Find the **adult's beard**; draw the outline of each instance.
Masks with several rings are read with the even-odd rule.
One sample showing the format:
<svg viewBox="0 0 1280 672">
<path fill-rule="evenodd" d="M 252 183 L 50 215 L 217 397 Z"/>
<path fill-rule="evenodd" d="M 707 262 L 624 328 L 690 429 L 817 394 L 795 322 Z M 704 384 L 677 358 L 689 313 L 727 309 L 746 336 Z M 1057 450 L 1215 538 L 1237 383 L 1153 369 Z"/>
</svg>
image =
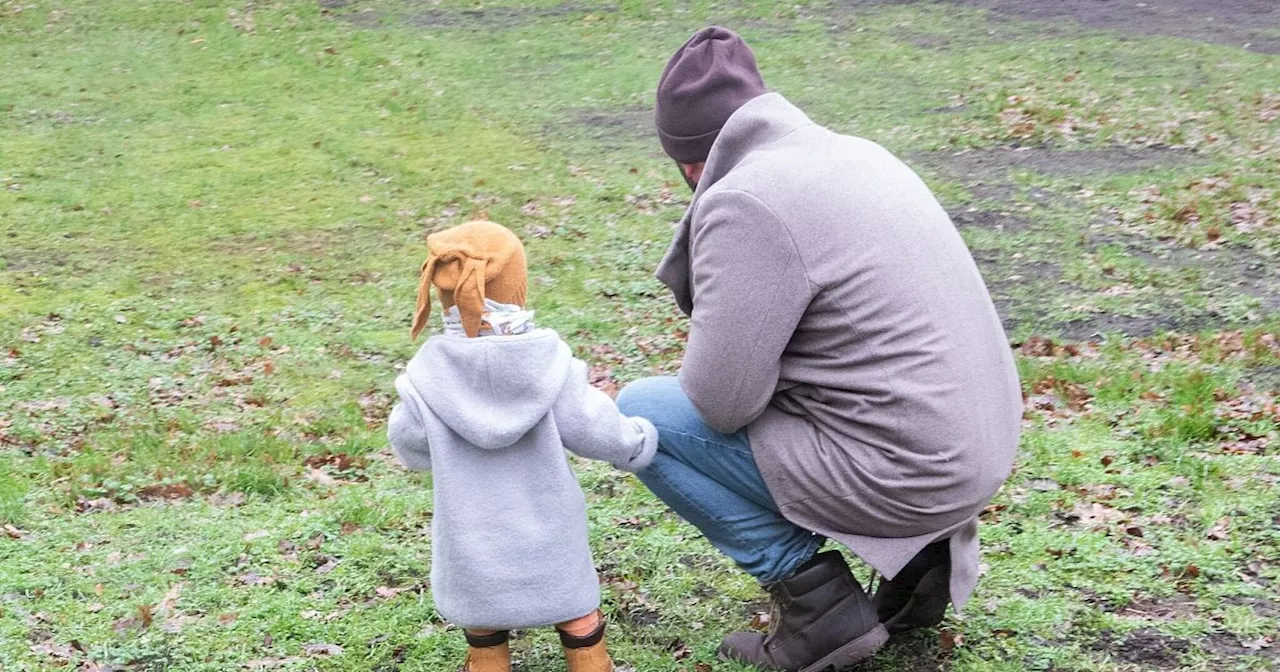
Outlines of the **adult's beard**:
<svg viewBox="0 0 1280 672">
<path fill-rule="evenodd" d="M 676 164 L 681 176 L 684 180 L 690 189 L 692 191 L 696 192 L 697 186 L 697 182 L 690 178 L 684 169 L 682 164 L 676 161 Z"/>
</svg>

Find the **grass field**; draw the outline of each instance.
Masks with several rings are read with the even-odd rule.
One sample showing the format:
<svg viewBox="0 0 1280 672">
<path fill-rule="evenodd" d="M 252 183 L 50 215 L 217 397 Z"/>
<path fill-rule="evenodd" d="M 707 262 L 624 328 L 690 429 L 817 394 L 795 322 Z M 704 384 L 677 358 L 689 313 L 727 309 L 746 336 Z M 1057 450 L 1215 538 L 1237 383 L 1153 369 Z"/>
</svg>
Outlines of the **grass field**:
<svg viewBox="0 0 1280 672">
<path fill-rule="evenodd" d="M 1151 10 L 1116 2 L 1011 3 L 1005 0 L 789 2 L 342 0 L 0 0 L 0 670 L 454 670 L 463 650 L 461 637 L 435 616 L 428 587 L 430 478 L 403 472 L 390 460 L 383 432 L 395 373 L 415 349 L 407 334 L 425 233 L 484 214 L 522 233 L 531 255 L 531 298 L 541 324 L 561 331 L 606 387 L 678 367 L 682 321 L 651 273 L 689 196 L 650 132 L 651 94 L 666 57 L 694 30 L 713 21 L 739 29 L 753 44 L 768 82 L 824 124 L 881 142 L 919 169 L 943 200 L 979 260 L 1017 352 L 1029 404 L 1017 471 L 984 517 L 984 578 L 971 605 L 942 629 L 895 642 L 868 670 L 1258 670 L 1280 668 L 1280 410 L 1280 54 L 1280 18 L 1254 1 L 1173 0 Z M 765 595 L 629 476 L 579 462 L 619 663 L 632 672 L 738 670 L 713 658 L 720 637 L 759 611 Z M 514 645 L 522 672 L 564 669 L 552 633 L 522 632 Z"/>
</svg>

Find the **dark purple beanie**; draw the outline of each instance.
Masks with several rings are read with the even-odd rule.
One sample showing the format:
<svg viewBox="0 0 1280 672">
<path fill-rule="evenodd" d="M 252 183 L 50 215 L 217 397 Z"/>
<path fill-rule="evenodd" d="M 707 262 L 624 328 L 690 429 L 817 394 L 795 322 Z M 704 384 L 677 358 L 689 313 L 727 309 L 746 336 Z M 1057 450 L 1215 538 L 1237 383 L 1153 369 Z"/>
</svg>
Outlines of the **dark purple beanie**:
<svg viewBox="0 0 1280 672">
<path fill-rule="evenodd" d="M 706 160 L 719 133 L 732 114 L 747 102 L 767 92 L 753 53 L 742 38 L 732 31 L 719 27 L 709 27 L 698 32 L 669 60 L 658 85 L 655 117 L 659 137 L 666 153 L 680 163 L 695 164 Z"/>
</svg>

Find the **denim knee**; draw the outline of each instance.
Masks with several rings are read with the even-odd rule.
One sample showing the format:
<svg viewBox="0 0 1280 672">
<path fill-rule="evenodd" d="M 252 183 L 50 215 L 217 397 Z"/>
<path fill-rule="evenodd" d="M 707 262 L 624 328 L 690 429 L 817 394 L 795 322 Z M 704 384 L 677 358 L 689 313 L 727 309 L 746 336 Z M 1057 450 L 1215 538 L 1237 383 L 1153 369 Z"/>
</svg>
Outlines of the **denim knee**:
<svg viewBox="0 0 1280 672">
<path fill-rule="evenodd" d="M 624 415 L 643 417 L 659 427 L 666 424 L 667 419 L 688 403 L 676 377 L 650 377 L 637 380 L 625 386 L 618 395 L 616 401 L 618 408 Z"/>
</svg>

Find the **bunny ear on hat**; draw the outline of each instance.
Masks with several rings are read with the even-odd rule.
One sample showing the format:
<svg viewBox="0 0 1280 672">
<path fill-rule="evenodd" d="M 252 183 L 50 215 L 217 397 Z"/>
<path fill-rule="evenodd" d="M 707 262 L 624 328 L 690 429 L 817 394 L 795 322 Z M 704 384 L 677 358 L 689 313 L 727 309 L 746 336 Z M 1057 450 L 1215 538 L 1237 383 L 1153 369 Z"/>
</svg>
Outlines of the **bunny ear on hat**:
<svg viewBox="0 0 1280 672">
<path fill-rule="evenodd" d="M 486 259 L 467 258 L 454 292 L 454 300 L 460 314 L 462 325 L 467 336 L 473 338 L 478 336 L 482 324 L 485 306 Z"/>
<path fill-rule="evenodd" d="M 452 290 L 454 304 L 457 306 L 465 333 L 470 337 L 474 338 L 478 336 L 483 320 L 487 263 L 485 259 L 465 258 L 457 261 L 462 261 L 462 269 Z M 410 337 L 415 340 L 427 326 L 431 310 L 431 288 L 435 280 L 435 274 L 439 259 L 434 253 L 423 263 L 418 292 L 417 305 Z"/>
<path fill-rule="evenodd" d="M 431 309 L 431 286 L 434 274 L 437 257 L 433 254 L 428 257 L 422 267 L 417 299 L 417 305 L 411 331 L 411 339 L 416 340 L 427 324 Z"/>
</svg>

